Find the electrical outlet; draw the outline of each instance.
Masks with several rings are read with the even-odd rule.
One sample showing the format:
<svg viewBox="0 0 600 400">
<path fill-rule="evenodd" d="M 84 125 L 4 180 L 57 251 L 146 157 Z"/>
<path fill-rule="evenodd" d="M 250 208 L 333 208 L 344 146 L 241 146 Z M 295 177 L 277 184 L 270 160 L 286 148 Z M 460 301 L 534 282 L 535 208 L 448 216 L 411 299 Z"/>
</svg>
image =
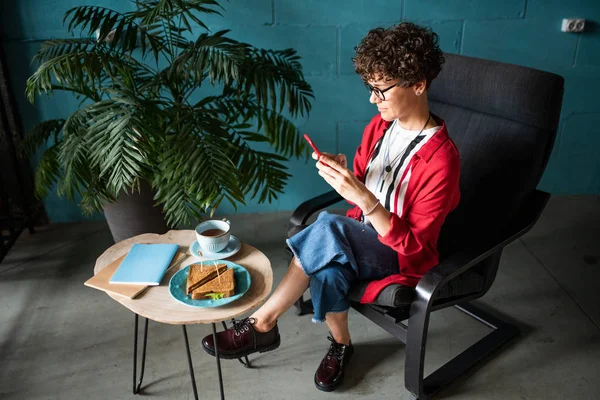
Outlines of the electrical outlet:
<svg viewBox="0 0 600 400">
<path fill-rule="evenodd" d="M 566 18 L 562 20 L 562 24 L 561 31 L 564 32 L 583 32 L 585 27 L 585 19 L 579 18 Z"/>
</svg>

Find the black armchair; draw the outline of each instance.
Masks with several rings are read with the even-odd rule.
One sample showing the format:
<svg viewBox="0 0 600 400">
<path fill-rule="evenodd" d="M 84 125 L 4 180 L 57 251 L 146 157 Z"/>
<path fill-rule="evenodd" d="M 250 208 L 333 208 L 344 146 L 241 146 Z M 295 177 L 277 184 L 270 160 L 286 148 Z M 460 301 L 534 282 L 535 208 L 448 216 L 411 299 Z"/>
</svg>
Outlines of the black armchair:
<svg viewBox="0 0 600 400">
<path fill-rule="evenodd" d="M 564 79 L 557 75 L 524 67 L 462 56 L 447 54 L 445 67 L 430 89 L 429 96 L 432 112 L 444 119 L 461 155 L 461 202 L 444 223 L 438 244 L 442 261 L 424 276 L 415 289 L 393 284 L 383 290 L 373 304 L 360 304 L 359 300 L 368 282 L 356 282 L 348 295 L 353 308 L 406 344 L 405 371 L 405 387 L 419 399 L 428 399 L 482 359 L 519 334 L 516 327 L 489 314 L 469 303 L 487 293 L 494 281 L 503 248 L 529 230 L 536 222 L 551 195 L 536 189 L 551 153 L 556 135 L 562 101 Z M 423 376 L 429 316 L 433 311 L 453 306 L 492 328 L 492 332 L 428 376 Z M 290 220 L 289 238 L 303 229 L 312 214 L 341 200 L 337 192 L 333 191 L 302 203 L 294 212 Z M 311 302 L 300 297 L 296 304 L 300 314 L 312 312 Z"/>
</svg>

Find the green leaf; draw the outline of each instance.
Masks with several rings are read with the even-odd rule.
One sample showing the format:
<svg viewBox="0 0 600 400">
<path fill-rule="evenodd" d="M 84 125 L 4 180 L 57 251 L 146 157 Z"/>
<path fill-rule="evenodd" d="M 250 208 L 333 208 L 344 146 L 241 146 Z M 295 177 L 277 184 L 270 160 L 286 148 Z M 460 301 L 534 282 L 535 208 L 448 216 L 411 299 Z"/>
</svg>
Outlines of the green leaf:
<svg viewBox="0 0 600 400">
<path fill-rule="evenodd" d="M 33 59 L 41 63 L 35 73 L 27 79 L 26 92 L 29 101 L 33 103 L 35 95 L 43 93 L 51 94 L 57 87 L 83 94 L 87 97 L 97 102 L 102 96 L 96 88 L 102 86 L 103 82 L 109 78 L 121 82 L 131 81 L 131 77 L 136 76 L 141 82 L 145 82 L 152 75 L 152 70 L 147 66 L 127 56 L 89 39 L 85 40 L 77 39 L 47 40 Z"/>
<path fill-rule="evenodd" d="M 164 38 L 153 29 L 148 30 L 145 25 L 143 26 L 135 22 L 137 15 L 135 12 L 125 14 L 105 7 L 97 6 L 80 6 L 69 9 L 66 13 L 62 23 L 69 21 L 68 29 L 71 33 L 76 29 L 86 32 L 88 36 L 98 32 L 97 42 L 105 45 L 111 48 L 120 48 L 121 51 L 130 53 L 136 48 L 141 47 L 143 58 L 146 54 L 146 45 L 149 45 L 157 61 L 159 52 L 167 53 L 168 49 L 165 45 Z M 138 47 L 138 33 L 143 44 Z M 112 35 L 112 40 L 108 40 L 109 35 Z M 146 24 L 152 28 L 154 24 Z"/>
<path fill-rule="evenodd" d="M 54 119 L 45 121 L 37 125 L 25 136 L 24 140 L 20 143 L 19 152 L 21 156 L 31 155 L 40 147 L 48 144 L 48 140 L 52 139 L 53 143 L 58 143 L 60 139 L 59 136 L 65 123 L 65 119 Z"/>
<path fill-rule="evenodd" d="M 199 35 L 196 41 L 188 44 L 186 49 L 183 50 L 173 61 L 167 72 L 170 79 L 183 80 L 191 80 L 193 85 L 199 85 L 207 74 L 210 79 L 211 83 L 220 82 L 228 84 L 234 80 L 238 79 L 240 73 L 239 68 L 243 63 L 246 48 L 247 47 L 223 36 L 229 31 L 220 31 L 212 35 L 206 33 Z"/>
<path fill-rule="evenodd" d="M 57 146 L 55 145 L 48 148 L 41 157 L 35 172 L 34 179 L 34 187 L 35 195 L 39 198 L 45 197 L 57 181 L 60 173 L 60 165 L 57 159 Z"/>
<path fill-rule="evenodd" d="M 295 51 L 290 49 L 279 51 L 256 49 L 251 49 L 241 69 L 242 73 L 239 80 L 239 86 L 248 92 L 253 88 L 258 102 L 261 106 L 276 109 L 275 103 L 270 98 L 274 96 L 275 87 L 271 91 L 270 86 L 280 85 L 279 95 L 281 104 L 287 104 L 289 113 L 294 117 L 308 113 L 310 109 L 310 99 L 314 98 L 311 86 L 305 81 Z"/>
</svg>

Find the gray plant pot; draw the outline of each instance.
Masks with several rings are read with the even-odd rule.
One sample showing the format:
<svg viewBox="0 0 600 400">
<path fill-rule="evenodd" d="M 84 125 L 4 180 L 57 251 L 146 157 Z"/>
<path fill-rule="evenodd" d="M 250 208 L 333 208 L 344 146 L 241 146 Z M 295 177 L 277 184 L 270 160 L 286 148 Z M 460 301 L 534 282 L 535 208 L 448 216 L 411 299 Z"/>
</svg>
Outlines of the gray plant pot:
<svg viewBox="0 0 600 400">
<path fill-rule="evenodd" d="M 160 209 L 154 205 L 153 195 L 149 185 L 146 183 L 142 183 L 140 193 L 129 194 L 125 193 L 121 194 L 116 203 L 108 204 L 104 206 L 104 210 L 105 216 L 115 243 L 134 236 L 145 233 L 155 233 L 162 234 L 168 231 L 168 227 L 166 223 L 164 215 Z"/>
</svg>

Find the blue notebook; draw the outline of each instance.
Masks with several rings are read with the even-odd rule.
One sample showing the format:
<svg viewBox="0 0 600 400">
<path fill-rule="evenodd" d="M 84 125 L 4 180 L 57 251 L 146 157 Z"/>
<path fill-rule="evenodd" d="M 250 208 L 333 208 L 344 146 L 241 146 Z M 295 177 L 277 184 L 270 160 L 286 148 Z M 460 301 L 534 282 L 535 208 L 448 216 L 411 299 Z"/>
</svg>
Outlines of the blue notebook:
<svg viewBox="0 0 600 400">
<path fill-rule="evenodd" d="M 132 284 L 159 285 L 163 276 L 179 247 L 177 244 L 143 244 L 135 243 L 111 278 L 109 283 L 124 284 Z"/>
</svg>

